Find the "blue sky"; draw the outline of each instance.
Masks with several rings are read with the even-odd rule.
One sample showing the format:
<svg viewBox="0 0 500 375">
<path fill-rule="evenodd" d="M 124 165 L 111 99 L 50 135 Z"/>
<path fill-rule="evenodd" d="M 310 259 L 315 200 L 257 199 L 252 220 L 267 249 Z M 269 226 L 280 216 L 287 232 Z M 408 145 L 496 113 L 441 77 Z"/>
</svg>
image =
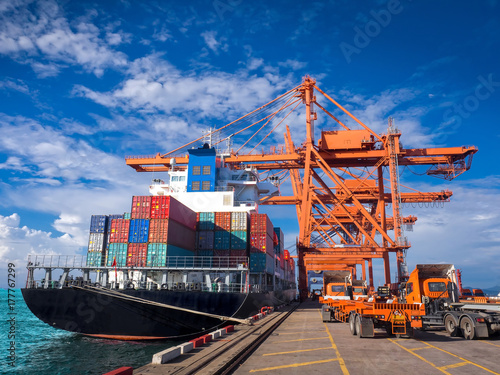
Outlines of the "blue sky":
<svg viewBox="0 0 500 375">
<path fill-rule="evenodd" d="M 151 175 L 136 173 L 124 164 L 124 155 L 146 155 L 169 151 L 197 137 L 209 126 L 222 126 L 300 83 L 305 74 L 313 76 L 321 87 L 377 132 L 384 132 L 390 115 L 403 133 L 402 142 L 407 147 L 476 145 L 479 149 L 470 171 L 450 183 L 427 176 L 419 177 L 405 171 L 401 180 L 422 191 L 454 190 L 453 200 L 442 208 L 405 208 L 403 214 L 419 216 L 414 232 L 407 234 L 413 246 L 407 259 L 411 270 L 416 263 L 451 262 L 464 271 L 464 284 L 483 287 L 500 286 L 500 178 L 495 154 L 500 137 L 497 122 L 500 96 L 500 9 L 496 0 L 471 3 L 463 1 L 409 1 L 335 2 L 215 0 L 183 3 L 175 1 L 79 1 L 0 1 L 0 130 L 0 263 L 16 262 L 20 284 L 26 279 L 23 270 L 28 254 L 80 254 L 86 250 L 90 215 L 128 212 L 132 194 L 146 194 Z M 266 208 L 276 225 L 283 227 L 291 245 L 298 231 L 292 208 Z M 300 114 L 289 119 L 295 143 L 300 144 L 306 131 Z M 334 125 L 320 117 L 315 130 L 334 129 Z M 281 143 L 282 128 L 274 139 Z"/>
</svg>

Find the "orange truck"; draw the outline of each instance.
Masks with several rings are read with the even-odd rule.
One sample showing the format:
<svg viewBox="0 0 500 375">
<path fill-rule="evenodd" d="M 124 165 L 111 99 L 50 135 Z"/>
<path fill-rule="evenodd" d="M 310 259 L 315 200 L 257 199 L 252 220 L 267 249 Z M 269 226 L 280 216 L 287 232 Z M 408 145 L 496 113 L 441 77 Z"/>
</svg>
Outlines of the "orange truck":
<svg viewBox="0 0 500 375">
<path fill-rule="evenodd" d="M 468 339 L 488 337 L 500 331 L 500 311 L 495 311 L 496 306 L 491 304 L 465 303 L 459 300 L 458 290 L 453 265 L 445 264 L 431 264 L 427 265 L 417 265 L 405 284 L 400 285 L 400 295 L 397 299 L 390 296 L 381 297 L 373 296 L 355 301 L 351 300 L 344 300 L 324 299 L 325 303 L 322 307 L 323 321 L 339 320 L 349 322 L 351 333 L 360 337 L 374 337 L 376 328 L 384 328 L 387 333 L 405 337 L 413 335 L 413 329 L 424 329 L 430 327 L 445 327 L 450 336 L 462 336 Z"/>
<path fill-rule="evenodd" d="M 500 331 L 500 304 L 487 303 L 470 302 L 459 299 L 455 268 L 450 264 L 429 264 L 427 265 L 417 265 L 416 269 L 411 273 L 404 290 L 403 300 L 408 303 L 415 304 L 419 303 L 425 306 L 425 314 L 422 318 L 422 328 L 433 327 L 444 327 L 451 336 L 462 336 L 467 339 L 486 338 Z"/>
</svg>

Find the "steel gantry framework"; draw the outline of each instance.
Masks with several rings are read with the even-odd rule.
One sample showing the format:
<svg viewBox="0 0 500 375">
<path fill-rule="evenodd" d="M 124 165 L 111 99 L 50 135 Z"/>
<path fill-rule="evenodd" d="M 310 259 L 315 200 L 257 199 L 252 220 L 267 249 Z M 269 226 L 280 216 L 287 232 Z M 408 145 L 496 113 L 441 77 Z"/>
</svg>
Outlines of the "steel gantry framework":
<svg viewBox="0 0 500 375">
<path fill-rule="evenodd" d="M 290 178 L 293 195 L 268 196 L 261 199 L 261 205 L 295 205 L 299 226 L 297 246 L 299 277 L 299 289 L 302 298 L 307 295 L 307 271 L 312 270 L 324 270 L 351 269 L 355 274 L 357 265 L 361 265 L 362 275 L 373 286 L 373 259 L 383 259 L 386 285 L 391 283 L 390 253 L 396 253 L 398 282 L 404 281 L 407 276 L 405 256 L 410 244 L 404 234 L 404 227 L 415 223 L 417 217 L 401 215 L 401 205 L 407 203 L 424 203 L 447 202 L 452 195 L 451 191 L 421 192 L 399 183 L 400 167 L 427 166 L 426 174 L 451 180 L 469 169 L 477 147 L 416 148 L 404 149 L 400 141 L 401 133 L 390 118 L 386 134 L 377 134 L 316 85 L 315 79 L 306 76 L 301 84 L 254 111 L 216 130 L 220 142 L 239 135 L 244 137 L 243 145 L 225 156 L 224 163 L 233 168 L 253 168 L 282 182 Z M 202 141 L 201 137 L 166 154 L 159 154 L 149 157 L 128 157 L 125 162 L 139 172 L 158 172 L 185 168 L 189 157 L 182 151 Z M 254 151 L 279 125 L 283 124 L 288 117 L 301 103 L 305 106 L 306 139 L 300 146 L 294 145 L 288 124 L 284 136 L 284 148 L 272 146 L 268 152 Z M 323 130 L 319 139 L 315 141 L 314 122 L 318 117 L 317 107 L 339 130 Z M 265 135 L 248 153 L 240 152 L 258 134 Z M 354 123 L 354 130 L 341 120 L 341 116 Z M 326 102 L 322 104 L 316 99 L 316 91 Z M 340 116 L 325 108 L 331 104 Z M 392 216 L 389 216 L 388 205 L 392 207 Z"/>
</svg>

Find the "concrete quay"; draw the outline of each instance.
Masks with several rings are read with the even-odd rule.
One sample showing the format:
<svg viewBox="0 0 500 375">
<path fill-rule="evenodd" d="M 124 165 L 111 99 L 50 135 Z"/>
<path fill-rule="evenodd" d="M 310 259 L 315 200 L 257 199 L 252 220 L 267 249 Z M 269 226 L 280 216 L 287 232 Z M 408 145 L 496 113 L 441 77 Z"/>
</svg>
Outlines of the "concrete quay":
<svg viewBox="0 0 500 375">
<path fill-rule="evenodd" d="M 415 331 L 414 337 L 409 339 L 390 337 L 383 331 L 376 331 L 375 338 L 361 338 L 351 335 L 348 324 L 337 322 L 323 323 L 320 312 L 320 303 L 308 301 L 270 314 L 255 322 L 253 326 L 236 326 L 235 331 L 227 334 L 177 357 L 164 364 L 150 364 L 134 371 L 134 375 L 179 374 L 251 374 L 255 373 L 279 375 L 304 374 L 386 374 L 425 375 L 442 374 L 461 375 L 500 374 L 500 336 L 489 340 L 469 340 L 449 337 L 445 331 Z"/>
</svg>

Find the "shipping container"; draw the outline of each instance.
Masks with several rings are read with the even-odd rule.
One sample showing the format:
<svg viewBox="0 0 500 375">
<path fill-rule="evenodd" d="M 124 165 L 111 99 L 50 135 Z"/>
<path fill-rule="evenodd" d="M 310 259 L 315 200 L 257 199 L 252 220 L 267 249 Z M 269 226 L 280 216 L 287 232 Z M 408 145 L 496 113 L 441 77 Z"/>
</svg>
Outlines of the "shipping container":
<svg viewBox="0 0 500 375">
<path fill-rule="evenodd" d="M 197 234 L 197 244 L 196 248 L 199 250 L 213 250 L 214 246 L 214 232 L 212 231 L 198 231 Z"/>
<path fill-rule="evenodd" d="M 107 221 L 108 219 L 106 215 L 92 215 L 91 217 L 90 228 L 90 232 L 93 233 L 105 233 Z"/>
<path fill-rule="evenodd" d="M 150 220 L 146 219 L 130 219 L 129 241 L 127 242 L 134 243 L 148 243 L 149 227 Z"/>
<path fill-rule="evenodd" d="M 212 250 L 197 250 L 196 252 L 196 256 L 199 257 L 213 257 L 214 255 L 214 251 Z"/>
<path fill-rule="evenodd" d="M 265 233 L 250 233 L 250 253 L 265 253 L 274 254 L 274 248 L 272 238 Z"/>
<path fill-rule="evenodd" d="M 113 266 L 114 259 L 116 258 L 116 267 L 122 267 L 126 266 L 127 255 L 128 245 L 127 243 L 110 243 L 107 252 L 106 262 L 106 266 L 110 267 Z"/>
<path fill-rule="evenodd" d="M 232 212 L 231 215 L 231 231 L 244 231 L 246 232 L 248 228 L 248 216 L 249 216 L 247 212 Z"/>
<path fill-rule="evenodd" d="M 285 266 L 285 262 L 284 257 L 282 254 L 279 259 L 280 268 L 283 270 Z"/>
<path fill-rule="evenodd" d="M 278 245 L 277 245 L 279 248 L 277 252 L 278 253 L 282 253 L 282 251 L 284 248 L 284 234 L 280 227 L 274 227 L 273 229 L 277 236 L 278 240 Z"/>
<path fill-rule="evenodd" d="M 197 214 L 189 208 L 171 196 L 153 196 L 151 200 L 151 213 L 150 215 L 152 219 L 168 219 L 176 221 L 193 230 L 196 230 L 197 218 Z"/>
<path fill-rule="evenodd" d="M 197 226 L 199 231 L 213 231 L 215 228 L 215 213 L 213 212 L 200 212 L 198 222 L 198 226 Z"/>
<path fill-rule="evenodd" d="M 102 266 L 103 254 L 102 252 L 90 252 L 88 253 L 87 254 L 87 260 L 86 265 L 89 267 L 100 267 Z"/>
<path fill-rule="evenodd" d="M 231 232 L 231 241 L 230 248 L 236 250 L 246 250 L 248 247 L 248 235 L 246 230 L 235 230 Z"/>
<path fill-rule="evenodd" d="M 213 251 L 213 256 L 216 257 L 226 257 L 230 256 L 230 250 L 219 250 L 217 249 Z"/>
<path fill-rule="evenodd" d="M 123 215 L 123 219 L 130 220 L 131 218 L 131 213 L 124 213 Z"/>
<path fill-rule="evenodd" d="M 231 245 L 231 233 L 227 231 L 223 230 L 219 230 L 214 232 L 214 249 L 217 250 L 229 250 Z"/>
<path fill-rule="evenodd" d="M 131 267 L 146 267 L 147 249 L 147 243 L 130 243 L 128 247 L 127 255 L 126 266 Z"/>
<path fill-rule="evenodd" d="M 108 215 L 108 217 L 106 225 L 106 233 L 110 234 L 109 233 L 111 228 L 111 221 L 115 219 L 123 219 L 123 215 L 117 214 L 113 214 L 115 215 Z"/>
<path fill-rule="evenodd" d="M 272 274 L 274 273 L 274 258 L 272 255 L 264 253 L 250 253 L 250 272 L 266 272 Z"/>
<path fill-rule="evenodd" d="M 169 265 L 170 267 L 172 262 L 166 262 L 171 257 L 192 257 L 195 255 L 192 251 L 175 246 L 163 243 L 148 243 L 147 258 L 147 266 L 152 267 L 161 267 Z M 176 261 L 180 263 L 180 259 L 173 259 Z"/>
<path fill-rule="evenodd" d="M 290 259 L 290 255 L 288 250 L 284 250 L 284 260 L 287 261 Z"/>
<path fill-rule="evenodd" d="M 230 250 L 229 252 L 229 256 L 236 257 L 248 257 L 248 255 L 247 250 Z"/>
<path fill-rule="evenodd" d="M 251 214 L 250 219 L 250 228 L 251 233 L 267 233 L 271 238 L 272 239 L 274 231 L 272 223 L 267 214 Z"/>
<path fill-rule="evenodd" d="M 109 243 L 120 243 L 128 242 L 130 225 L 130 220 L 122 219 L 110 219 Z"/>
<path fill-rule="evenodd" d="M 131 215 L 131 219 L 149 219 L 151 212 L 151 196 L 133 196 L 132 200 Z"/>
<path fill-rule="evenodd" d="M 231 229 L 231 212 L 216 212 L 215 215 L 215 230 L 218 231 L 225 231 L 229 232 Z"/>
<path fill-rule="evenodd" d="M 106 236 L 103 231 L 102 233 L 90 233 L 89 237 L 88 252 L 103 252 L 106 246 Z"/>
<path fill-rule="evenodd" d="M 149 238 L 149 242 L 154 243 L 164 243 L 169 244 L 194 251 L 195 247 L 196 235 L 195 231 L 171 219 L 150 219 Z"/>
</svg>

